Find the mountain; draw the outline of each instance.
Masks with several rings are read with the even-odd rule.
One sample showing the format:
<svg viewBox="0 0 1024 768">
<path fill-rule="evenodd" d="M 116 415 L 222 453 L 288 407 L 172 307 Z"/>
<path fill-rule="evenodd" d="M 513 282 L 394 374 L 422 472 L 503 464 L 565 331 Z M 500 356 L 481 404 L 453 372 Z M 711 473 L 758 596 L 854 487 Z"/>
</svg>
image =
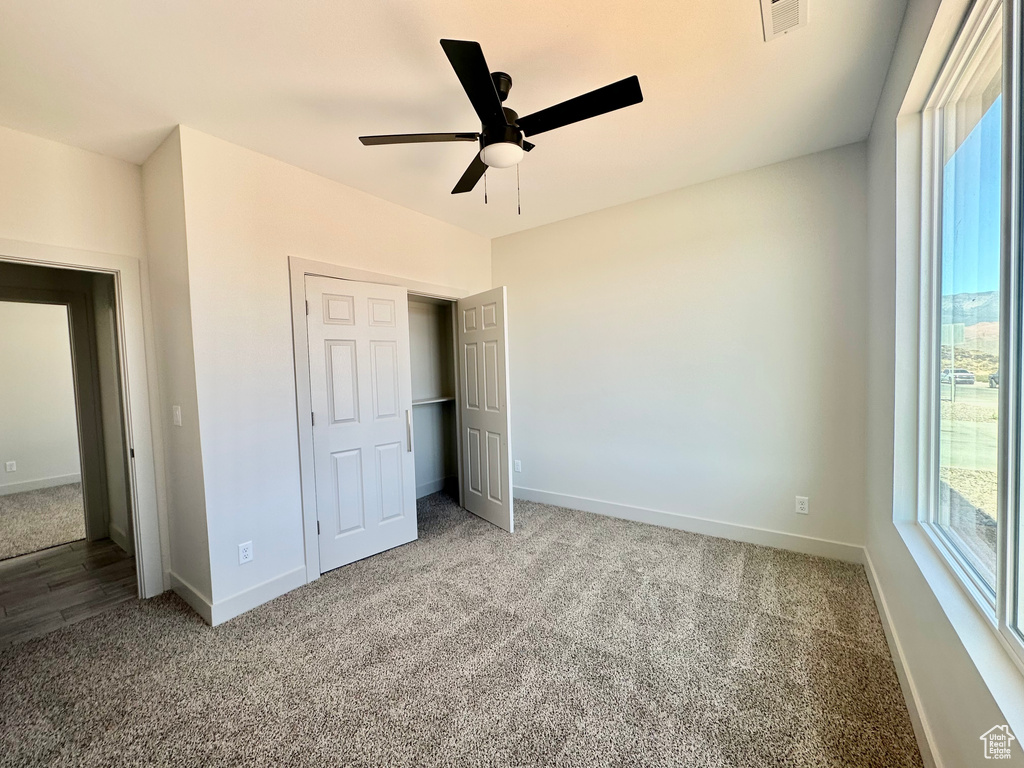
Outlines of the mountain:
<svg viewBox="0 0 1024 768">
<path fill-rule="evenodd" d="M 966 327 L 980 323 L 994 323 L 999 321 L 999 295 L 998 291 L 977 293 L 963 293 L 941 297 L 941 314 L 943 324 L 952 323 L 963 323 Z"/>
</svg>

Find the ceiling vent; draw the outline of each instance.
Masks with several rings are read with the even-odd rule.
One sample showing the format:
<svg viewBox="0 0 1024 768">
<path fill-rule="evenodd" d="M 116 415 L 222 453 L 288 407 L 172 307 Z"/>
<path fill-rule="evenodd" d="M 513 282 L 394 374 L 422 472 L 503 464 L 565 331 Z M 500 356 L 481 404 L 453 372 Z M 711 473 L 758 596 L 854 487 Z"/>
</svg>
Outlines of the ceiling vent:
<svg viewBox="0 0 1024 768">
<path fill-rule="evenodd" d="M 810 0 L 760 0 L 765 42 L 770 41 L 807 24 L 808 18 L 807 8 Z"/>
</svg>

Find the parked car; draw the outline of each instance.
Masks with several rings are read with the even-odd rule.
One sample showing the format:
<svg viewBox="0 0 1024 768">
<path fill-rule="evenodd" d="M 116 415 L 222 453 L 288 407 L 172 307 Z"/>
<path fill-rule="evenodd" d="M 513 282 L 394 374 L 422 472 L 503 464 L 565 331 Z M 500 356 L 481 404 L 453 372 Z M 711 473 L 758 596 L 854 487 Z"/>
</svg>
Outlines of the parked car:
<svg viewBox="0 0 1024 768">
<path fill-rule="evenodd" d="M 996 372 L 989 375 L 989 388 L 997 388 L 999 385 L 999 374 L 1000 373 Z"/>
<path fill-rule="evenodd" d="M 965 369 L 944 369 L 942 372 L 941 383 L 954 383 L 958 385 L 974 385 L 976 381 L 975 374 Z"/>
</svg>

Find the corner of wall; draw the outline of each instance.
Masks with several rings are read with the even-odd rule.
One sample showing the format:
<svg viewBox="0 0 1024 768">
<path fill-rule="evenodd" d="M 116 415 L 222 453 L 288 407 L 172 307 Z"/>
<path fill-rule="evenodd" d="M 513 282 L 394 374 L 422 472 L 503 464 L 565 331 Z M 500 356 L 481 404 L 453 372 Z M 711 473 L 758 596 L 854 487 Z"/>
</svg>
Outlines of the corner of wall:
<svg viewBox="0 0 1024 768">
<path fill-rule="evenodd" d="M 197 594 L 208 606 L 212 601 L 209 544 L 200 435 L 188 272 L 188 256 L 180 127 L 175 129 L 143 165 L 143 190 L 149 277 L 158 388 L 158 396 L 154 398 L 155 420 L 160 424 L 163 438 L 171 581 L 176 591 Z M 180 408 L 181 424 L 174 424 L 170 416 L 174 407 Z M 182 584 L 189 585 L 186 591 L 177 587 Z M 187 601 L 202 614 L 187 596 Z"/>
</svg>

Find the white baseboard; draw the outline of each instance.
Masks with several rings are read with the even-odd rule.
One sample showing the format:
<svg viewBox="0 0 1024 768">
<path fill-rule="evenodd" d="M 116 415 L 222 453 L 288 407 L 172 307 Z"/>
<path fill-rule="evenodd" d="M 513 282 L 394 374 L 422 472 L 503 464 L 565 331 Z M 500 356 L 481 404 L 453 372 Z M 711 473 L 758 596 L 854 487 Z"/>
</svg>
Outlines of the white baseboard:
<svg viewBox="0 0 1024 768">
<path fill-rule="evenodd" d="M 178 576 L 172 571 L 169 575 L 171 589 L 177 594 L 195 611 L 209 624 L 212 624 L 213 609 L 211 603 L 193 586 Z"/>
<path fill-rule="evenodd" d="M 441 491 L 457 482 L 457 477 L 448 477 L 430 481 L 417 485 L 417 499 Z"/>
<path fill-rule="evenodd" d="M 81 482 L 81 473 L 50 477 L 27 481 L 4 484 L 0 486 L 0 496 L 36 490 Z"/>
<path fill-rule="evenodd" d="M 925 717 L 917 689 L 908 669 L 902 646 L 896 633 L 882 588 L 869 553 L 865 547 L 864 563 L 867 576 L 879 613 L 887 641 L 920 750 L 926 768 L 944 768 L 935 751 L 932 732 Z"/>
<path fill-rule="evenodd" d="M 864 560 L 864 547 L 859 545 L 806 536 L 639 507 L 522 487 L 513 487 L 513 497 L 517 498 L 644 523 L 748 543 L 783 549 L 800 553 L 861 564 Z"/>
<path fill-rule="evenodd" d="M 306 583 L 306 569 L 304 565 L 266 581 L 226 599 L 213 603 L 209 624 L 216 626 L 225 622 L 249 610 L 272 600 Z"/>
</svg>

